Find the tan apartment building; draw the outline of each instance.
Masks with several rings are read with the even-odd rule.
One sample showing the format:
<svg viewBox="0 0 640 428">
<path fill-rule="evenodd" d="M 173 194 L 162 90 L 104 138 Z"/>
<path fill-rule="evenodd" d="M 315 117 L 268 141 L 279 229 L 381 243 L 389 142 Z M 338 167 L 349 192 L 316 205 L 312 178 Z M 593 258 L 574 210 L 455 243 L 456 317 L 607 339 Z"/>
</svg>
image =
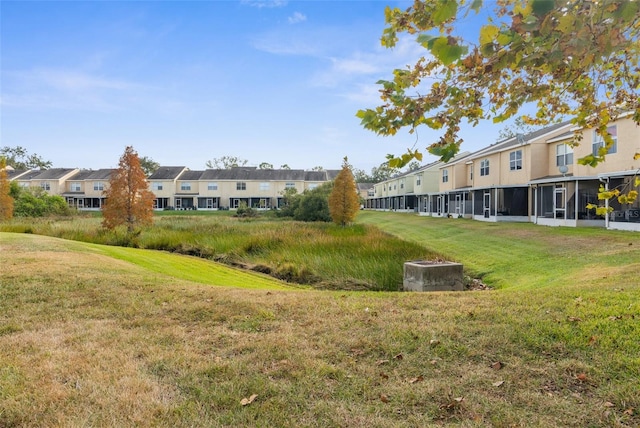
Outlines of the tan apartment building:
<svg viewBox="0 0 640 428">
<path fill-rule="evenodd" d="M 616 198 L 603 202 L 612 208 L 612 212 L 604 218 L 595 215 L 594 210 L 586 210 L 587 203 L 599 205 L 598 193 L 601 186 L 607 189 L 618 189 L 624 192 L 631 190 L 640 190 L 634 181 L 640 170 L 640 159 L 634 159 L 636 153 L 640 153 L 640 128 L 633 121 L 630 115 L 625 115 L 609 125 L 608 129 L 614 140 L 614 145 L 610 148 L 605 160 L 594 167 L 580 164 L 578 160 L 590 154 L 597 154 L 598 150 L 604 144 L 602 138 L 591 129 L 582 130 L 582 139 L 577 146 L 571 147 L 573 132 L 568 133 L 548 140 L 547 175 L 530 182 L 534 195 L 534 204 L 532 214 L 532 221 L 538 224 L 554 226 L 599 226 L 615 229 L 640 231 L 640 201 L 637 200 L 630 204 L 620 204 Z"/>
<path fill-rule="evenodd" d="M 568 122 L 553 125 L 525 135 L 520 135 L 501 141 L 470 154 L 464 152 L 449 162 L 437 164 L 438 176 L 428 181 L 431 185 L 437 183 L 437 190 L 425 191 L 421 189 L 403 196 L 417 196 L 420 215 L 462 217 L 491 222 L 507 221 L 530 222 L 551 226 L 596 226 L 627 230 L 640 230 L 640 199 L 628 204 L 620 204 L 615 198 L 606 202 L 614 211 L 604 218 L 587 209 L 587 204 L 598 204 L 599 186 L 623 191 L 640 190 L 634 183 L 640 169 L 640 159 L 633 159 L 640 151 L 640 130 L 628 114 L 610 124 L 609 130 L 615 141 L 604 161 L 595 167 L 580 165 L 577 160 L 595 152 L 603 145 L 602 139 L 592 130 L 584 130 L 580 145 L 572 147 L 575 128 Z M 375 185 L 375 194 L 368 206 L 378 209 L 392 209 L 392 205 L 386 206 L 380 203 L 380 198 L 403 199 L 394 187 L 397 177 Z"/>
<path fill-rule="evenodd" d="M 285 190 L 294 189 L 299 193 L 312 189 L 334 178 L 339 171 L 311 171 L 284 169 L 258 169 L 254 167 L 239 167 L 227 169 L 212 169 L 197 171 L 189 170 L 185 167 L 162 167 L 148 178 L 151 191 L 157 196 L 153 208 L 160 209 L 171 208 L 181 210 L 202 209 L 206 210 L 229 209 L 237 209 L 242 203 L 257 209 L 272 209 L 281 206 Z"/>
<path fill-rule="evenodd" d="M 19 176 L 14 180 L 22 187 L 38 187 L 50 194 L 61 195 L 66 189 L 66 181 L 72 176 L 79 172 L 79 169 L 65 168 L 54 168 L 46 170 L 33 170 Z"/>
<path fill-rule="evenodd" d="M 100 210 L 104 204 L 105 200 L 103 193 L 108 187 L 111 174 L 116 170 L 112 169 L 101 169 L 99 170 L 81 170 L 68 178 L 64 184 L 64 190 L 60 193 L 65 199 L 70 207 L 89 210 Z"/>
</svg>

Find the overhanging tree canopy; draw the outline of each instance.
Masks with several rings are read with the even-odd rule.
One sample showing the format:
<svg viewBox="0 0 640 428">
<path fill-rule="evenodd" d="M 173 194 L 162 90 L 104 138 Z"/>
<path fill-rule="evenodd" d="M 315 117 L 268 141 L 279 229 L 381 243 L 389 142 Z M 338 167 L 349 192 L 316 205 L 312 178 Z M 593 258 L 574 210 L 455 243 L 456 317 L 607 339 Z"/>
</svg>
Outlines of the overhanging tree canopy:
<svg viewBox="0 0 640 428">
<path fill-rule="evenodd" d="M 524 123 L 542 126 L 568 117 L 580 128 L 593 128 L 603 137 L 606 144 L 597 155 L 589 155 L 578 162 L 594 165 L 603 160 L 613 140 L 607 132 L 607 124 L 624 112 L 632 111 L 634 121 L 640 125 L 640 69 L 638 65 L 640 50 L 640 2 L 625 0 L 498 0 L 489 2 L 457 0 L 416 1 L 407 11 L 387 7 L 385 14 L 387 26 L 381 40 L 385 47 L 395 47 L 399 33 L 413 34 L 426 51 L 416 64 L 393 72 L 393 80 L 380 80 L 382 104 L 374 109 L 359 110 L 357 114 L 365 128 L 382 135 L 393 135 L 402 128 L 408 127 L 411 133 L 421 125 L 442 131 L 441 138 L 427 147 L 429 152 L 447 161 L 457 153 L 462 142 L 459 133 L 463 121 L 474 127 L 482 120 L 502 122 L 519 113 L 524 105 L 535 105 L 535 114 L 523 116 Z M 391 166 L 401 166 L 415 158 L 422 159 L 420 150 L 410 150 L 404 156 L 390 160 Z M 470 19 L 482 19 L 487 16 L 473 37 L 469 37 Z M 576 132 L 575 143 L 579 142 L 580 134 Z"/>
</svg>

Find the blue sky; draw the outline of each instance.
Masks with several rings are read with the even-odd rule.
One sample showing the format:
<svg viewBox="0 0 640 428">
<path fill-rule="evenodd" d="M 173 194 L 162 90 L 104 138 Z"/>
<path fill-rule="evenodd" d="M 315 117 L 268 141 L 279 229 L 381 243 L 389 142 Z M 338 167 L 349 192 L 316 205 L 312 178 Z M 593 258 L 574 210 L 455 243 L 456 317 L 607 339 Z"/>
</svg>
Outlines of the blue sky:
<svg viewBox="0 0 640 428">
<path fill-rule="evenodd" d="M 380 46 L 385 6 L 407 8 L 409 2 L 357 1 L 245 1 L 72 1 L 0 1 L 1 71 L 0 146 L 22 146 L 61 167 L 102 168 L 116 167 L 125 146 L 132 145 L 141 156 L 148 156 L 163 165 L 180 165 L 203 170 L 208 159 L 237 155 L 255 166 L 263 162 L 300 169 L 322 166 L 326 169 L 339 168 L 345 155 L 353 166 L 367 171 L 384 161 L 387 153 L 402 154 L 410 147 L 424 148 L 437 139 L 438 134 L 425 128 L 416 135 L 403 134 L 385 138 L 363 129 L 355 115 L 358 109 L 378 106 L 377 79 L 390 79 L 392 70 L 414 63 L 426 51 L 406 37 L 391 51 Z M 484 124 L 476 128 L 463 129 L 464 150 L 474 150 L 495 142 L 501 126 Z"/>
</svg>

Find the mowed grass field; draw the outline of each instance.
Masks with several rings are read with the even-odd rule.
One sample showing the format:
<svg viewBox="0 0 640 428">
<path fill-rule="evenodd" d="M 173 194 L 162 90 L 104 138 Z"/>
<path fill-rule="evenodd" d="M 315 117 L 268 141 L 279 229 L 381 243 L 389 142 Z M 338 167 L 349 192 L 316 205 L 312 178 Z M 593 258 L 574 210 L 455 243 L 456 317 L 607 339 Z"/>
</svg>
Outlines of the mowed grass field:
<svg viewBox="0 0 640 428">
<path fill-rule="evenodd" d="M 460 262 L 497 288 L 491 291 L 427 293 L 320 291 L 292 286 L 258 274 L 234 271 L 205 260 L 144 250 L 101 246 L 35 235 L 0 233 L 0 426 L 130 426 L 399 427 L 437 426 L 640 427 L 640 235 L 597 230 L 555 229 L 525 225 L 496 225 L 460 220 L 423 218 L 408 214 L 364 212 L 358 222 L 373 224 Z"/>
</svg>

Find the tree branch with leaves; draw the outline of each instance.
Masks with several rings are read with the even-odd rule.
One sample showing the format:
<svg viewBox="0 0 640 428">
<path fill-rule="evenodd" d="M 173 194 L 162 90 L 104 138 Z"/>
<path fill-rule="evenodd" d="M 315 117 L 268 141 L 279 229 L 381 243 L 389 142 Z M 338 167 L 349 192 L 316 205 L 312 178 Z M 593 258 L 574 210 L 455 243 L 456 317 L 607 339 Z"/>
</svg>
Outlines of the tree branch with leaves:
<svg viewBox="0 0 640 428">
<path fill-rule="evenodd" d="M 614 139 L 607 133 L 607 124 L 626 112 L 632 111 L 634 121 L 640 125 L 640 64 L 640 1 L 606 0 L 596 2 L 581 0 L 498 0 L 494 2 L 455 0 L 436 1 L 416 1 L 408 10 L 387 7 L 384 13 L 387 25 L 381 38 L 382 46 L 394 47 L 401 33 L 411 34 L 426 51 L 414 66 L 395 70 L 392 80 L 379 80 L 382 104 L 376 108 L 360 110 L 357 114 L 365 128 L 382 135 L 393 135 L 405 127 L 412 133 L 420 126 L 442 131 L 441 137 L 426 148 L 446 162 L 458 152 L 463 141 L 458 132 L 464 123 L 473 126 L 484 120 L 500 123 L 518 114 L 526 104 L 535 106 L 535 114 L 522 116 L 523 123 L 539 126 L 570 118 L 578 129 L 595 129 L 605 142 L 599 153 L 579 159 L 582 164 L 595 165 L 603 160 Z M 472 39 L 468 40 L 466 20 L 480 17 L 484 9 L 489 17 Z M 422 155 L 419 150 L 410 150 L 404 155 L 390 159 L 391 166 L 399 167 Z M 581 133 L 576 132 L 574 144 L 579 144 Z"/>
</svg>

